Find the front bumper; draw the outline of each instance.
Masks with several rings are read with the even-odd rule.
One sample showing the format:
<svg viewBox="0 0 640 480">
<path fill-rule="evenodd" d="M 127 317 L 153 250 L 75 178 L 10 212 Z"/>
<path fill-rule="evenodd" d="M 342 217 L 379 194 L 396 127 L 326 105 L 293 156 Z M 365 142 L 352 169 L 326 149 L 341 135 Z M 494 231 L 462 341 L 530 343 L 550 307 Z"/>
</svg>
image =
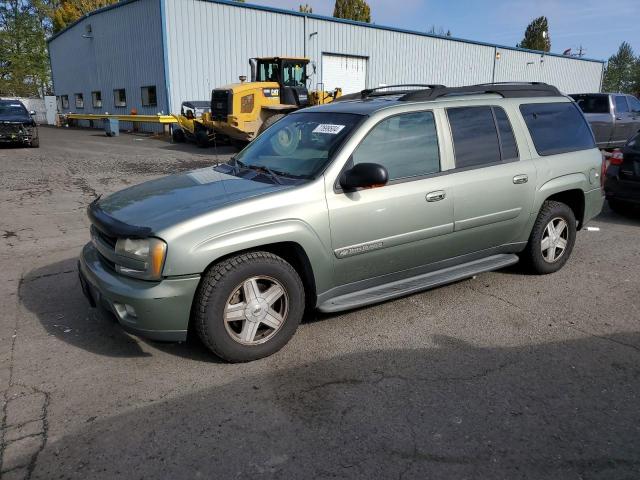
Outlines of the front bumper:
<svg viewBox="0 0 640 480">
<path fill-rule="evenodd" d="M 0 126 L 0 143 L 29 143 L 35 136 L 35 128 L 18 124 L 4 124 Z"/>
<path fill-rule="evenodd" d="M 168 341 L 182 341 L 186 340 L 192 302 L 200 279 L 200 275 L 165 279 L 159 282 L 150 282 L 121 276 L 103 265 L 94 246 L 90 242 L 83 249 L 78 262 L 78 268 L 82 289 L 92 306 L 100 306 L 113 313 L 123 328 L 137 335 L 155 340 Z M 131 315 L 132 308 L 136 315 Z M 126 306 L 130 306 L 128 312 Z"/>
</svg>

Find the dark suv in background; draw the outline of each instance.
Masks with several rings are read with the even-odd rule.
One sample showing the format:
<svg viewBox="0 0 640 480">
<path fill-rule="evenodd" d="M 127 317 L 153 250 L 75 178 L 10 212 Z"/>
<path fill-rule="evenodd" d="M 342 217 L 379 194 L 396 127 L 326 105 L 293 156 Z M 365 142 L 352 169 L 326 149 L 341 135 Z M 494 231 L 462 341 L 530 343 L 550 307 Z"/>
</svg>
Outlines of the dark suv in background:
<svg viewBox="0 0 640 480">
<path fill-rule="evenodd" d="M 624 212 L 628 206 L 640 206 L 640 132 L 634 136 L 620 149 L 614 150 L 608 160 L 608 165 L 605 178 L 605 195 L 611 208 L 615 211 L 620 212 Z"/>
<path fill-rule="evenodd" d="M 582 110 L 594 133 L 597 146 L 602 149 L 616 148 L 624 146 L 630 138 L 640 131 L 640 102 L 635 96 L 616 93 L 591 93 L 587 94 L 570 94 Z"/>
<path fill-rule="evenodd" d="M 0 102 L 0 143 L 16 143 L 36 148 L 39 147 L 38 127 L 34 118 L 35 112 L 29 112 L 25 107 L 23 103 L 17 100 L 4 100 L 3 98 Z"/>
</svg>

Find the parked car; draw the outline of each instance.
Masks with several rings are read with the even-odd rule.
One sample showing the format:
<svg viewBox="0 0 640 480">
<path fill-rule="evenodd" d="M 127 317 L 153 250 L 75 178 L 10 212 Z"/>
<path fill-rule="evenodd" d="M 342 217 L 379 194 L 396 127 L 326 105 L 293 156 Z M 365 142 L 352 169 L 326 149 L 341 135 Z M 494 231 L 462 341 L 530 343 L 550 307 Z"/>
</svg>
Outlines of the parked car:
<svg viewBox="0 0 640 480">
<path fill-rule="evenodd" d="M 29 112 L 26 108 L 23 103 L 18 100 L 10 100 L 2 99 L 0 102 L 0 143 L 15 143 L 25 145 L 36 148 L 39 147 L 38 127 L 34 119 L 35 112 Z"/>
<path fill-rule="evenodd" d="M 158 179 L 98 199 L 88 207 L 92 239 L 78 259 L 81 284 L 91 304 L 104 304 L 126 329 L 157 340 L 185 340 L 190 325 L 213 352 L 229 361 L 247 361 L 270 355 L 286 344 L 295 332 L 307 307 L 335 313 L 395 298 L 523 261 L 535 274 L 555 273 L 569 260 L 578 230 L 602 210 L 603 198 L 601 187 L 602 158 L 584 116 L 573 101 L 546 84 L 497 84 L 452 88 L 437 86 L 407 92 L 368 90 L 358 99 L 299 110 L 276 122 L 228 163 Z"/>
<path fill-rule="evenodd" d="M 613 93 L 570 94 L 571 96 L 581 108 L 594 133 L 598 148 L 609 149 L 623 146 L 634 134 L 640 131 L 640 101 L 632 95 Z"/>
<path fill-rule="evenodd" d="M 615 211 L 622 212 L 629 206 L 636 205 L 640 205 L 640 134 L 637 134 L 631 138 L 623 148 L 614 150 L 608 160 L 608 164 L 604 185 L 606 197 L 611 208 Z"/>
</svg>

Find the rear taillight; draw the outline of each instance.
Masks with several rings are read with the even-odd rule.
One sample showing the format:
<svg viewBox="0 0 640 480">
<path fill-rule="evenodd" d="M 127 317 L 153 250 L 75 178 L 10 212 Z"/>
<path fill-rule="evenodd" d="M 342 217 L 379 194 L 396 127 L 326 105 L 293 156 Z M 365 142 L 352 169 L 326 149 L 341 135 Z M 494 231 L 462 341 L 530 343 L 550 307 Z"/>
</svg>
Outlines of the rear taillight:
<svg viewBox="0 0 640 480">
<path fill-rule="evenodd" d="M 612 165 L 622 165 L 624 159 L 623 158 L 623 154 L 621 150 L 619 149 L 615 149 L 611 154 L 609 158 L 609 164 Z"/>
</svg>

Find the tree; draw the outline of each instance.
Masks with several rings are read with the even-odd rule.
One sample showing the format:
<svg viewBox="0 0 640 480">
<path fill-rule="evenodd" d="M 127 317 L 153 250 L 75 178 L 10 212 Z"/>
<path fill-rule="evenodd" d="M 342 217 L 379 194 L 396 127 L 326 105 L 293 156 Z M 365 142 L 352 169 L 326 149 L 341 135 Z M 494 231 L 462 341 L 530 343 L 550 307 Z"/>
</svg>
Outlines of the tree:
<svg viewBox="0 0 640 480">
<path fill-rule="evenodd" d="M 640 86 L 640 59 L 635 57 L 633 50 L 630 44 L 626 42 L 622 42 L 616 54 L 611 56 L 608 60 L 604 74 L 603 85 L 603 90 L 609 92 L 637 93 Z"/>
<path fill-rule="evenodd" d="M 0 94 L 11 96 L 39 96 L 50 88 L 49 64 L 45 38 L 45 31 L 43 26 L 45 19 L 34 3 L 27 0 L 1 0 L 0 8 Z"/>
<path fill-rule="evenodd" d="M 303 4 L 305 5 L 300 4 L 299 7 L 299 11 L 303 13 L 313 13 L 313 8 L 308 4 Z"/>
<path fill-rule="evenodd" d="M 452 31 L 448 30 L 445 31 L 443 27 L 441 26 L 437 28 L 436 27 L 435 25 L 432 25 L 428 31 L 426 32 L 430 34 L 442 36 L 451 37 L 451 32 Z"/>
<path fill-rule="evenodd" d="M 551 42 L 549 33 L 548 20 L 544 15 L 533 20 L 527 27 L 522 41 L 517 46 L 517 47 L 540 51 L 549 52 L 551 47 Z"/>
<path fill-rule="evenodd" d="M 333 17 L 338 18 L 349 19 L 362 22 L 371 23 L 371 14 L 370 7 L 365 0 L 336 0 L 334 10 Z"/>
<path fill-rule="evenodd" d="M 52 21 L 54 33 L 62 30 L 85 15 L 95 10 L 117 2 L 119 0 L 60 0 L 58 6 L 53 10 Z"/>
</svg>

